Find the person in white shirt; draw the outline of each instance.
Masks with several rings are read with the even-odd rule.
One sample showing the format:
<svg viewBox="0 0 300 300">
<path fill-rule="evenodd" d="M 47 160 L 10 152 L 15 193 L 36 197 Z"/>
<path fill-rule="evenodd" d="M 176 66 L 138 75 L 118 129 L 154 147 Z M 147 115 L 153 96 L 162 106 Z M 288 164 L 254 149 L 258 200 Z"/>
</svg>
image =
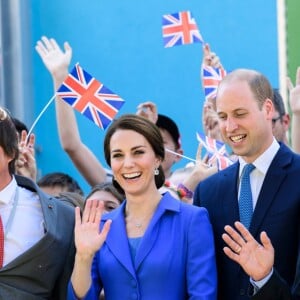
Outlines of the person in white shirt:
<svg viewBox="0 0 300 300">
<path fill-rule="evenodd" d="M 57 199 L 48 196 L 40 190 L 38 186 L 30 179 L 26 177 L 15 175 L 15 162 L 18 157 L 18 138 L 15 126 L 10 115 L 5 109 L 0 107 L 0 299 L 34 300 L 43 299 L 66 299 L 67 284 L 71 274 L 75 253 L 73 232 L 74 222 L 74 208 Z"/>
</svg>

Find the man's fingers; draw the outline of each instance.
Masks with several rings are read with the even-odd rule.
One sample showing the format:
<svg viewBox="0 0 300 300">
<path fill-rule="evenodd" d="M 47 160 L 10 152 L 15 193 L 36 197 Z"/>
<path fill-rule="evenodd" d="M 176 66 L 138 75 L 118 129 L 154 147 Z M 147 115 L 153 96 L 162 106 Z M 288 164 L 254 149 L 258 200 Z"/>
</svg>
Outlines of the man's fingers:
<svg viewBox="0 0 300 300">
<path fill-rule="evenodd" d="M 271 242 L 271 241 L 267 235 L 266 232 L 263 231 L 260 235 L 260 239 L 263 246 L 265 248 L 269 250 L 271 250 L 271 248 L 273 252 L 274 250 L 273 246 Z"/>
<path fill-rule="evenodd" d="M 228 247 L 224 247 L 223 250 L 226 255 L 231 259 L 236 262 L 240 261 L 239 260 L 239 255 L 235 253 Z"/>
<path fill-rule="evenodd" d="M 245 241 L 243 237 L 232 227 L 228 225 L 226 225 L 224 229 L 225 229 L 225 231 L 231 238 L 233 240 L 238 244 L 242 246 L 243 245 L 245 244 Z"/>
<path fill-rule="evenodd" d="M 231 235 L 224 233 L 223 235 L 222 233 L 222 238 L 230 249 L 236 253 L 239 254 L 241 250 L 241 245 L 234 240 Z"/>
<path fill-rule="evenodd" d="M 238 228 L 238 230 L 245 241 L 248 242 L 255 240 L 248 230 L 246 228 L 241 222 L 235 222 L 235 224 L 234 224 L 236 228 L 237 230 Z"/>
</svg>

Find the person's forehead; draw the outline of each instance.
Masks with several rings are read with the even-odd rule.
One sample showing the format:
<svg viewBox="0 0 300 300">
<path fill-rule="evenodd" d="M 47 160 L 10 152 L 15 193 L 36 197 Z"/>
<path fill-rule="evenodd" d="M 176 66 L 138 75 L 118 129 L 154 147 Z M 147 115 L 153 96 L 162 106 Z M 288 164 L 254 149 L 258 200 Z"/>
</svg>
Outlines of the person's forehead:
<svg viewBox="0 0 300 300">
<path fill-rule="evenodd" d="M 217 111 L 224 109 L 224 107 L 228 107 L 236 109 L 256 103 L 255 97 L 254 96 L 248 84 L 244 81 L 236 82 L 229 83 L 223 86 L 222 87 L 218 93 L 218 98 L 217 96 L 216 103 Z"/>
<path fill-rule="evenodd" d="M 96 199 L 104 201 L 107 201 L 118 202 L 118 199 L 111 193 L 107 191 L 101 190 L 97 190 L 99 191 L 95 191 L 88 199 Z"/>
<path fill-rule="evenodd" d="M 159 128 L 160 131 L 163 138 L 164 142 L 173 143 L 175 146 L 175 143 L 169 131 L 163 128 Z"/>
<path fill-rule="evenodd" d="M 117 148 L 126 146 L 128 148 L 136 147 L 141 146 L 146 146 L 149 144 L 146 138 L 141 134 L 133 130 L 122 129 L 115 132 L 112 136 L 110 142 L 111 151 L 115 150 Z"/>
</svg>

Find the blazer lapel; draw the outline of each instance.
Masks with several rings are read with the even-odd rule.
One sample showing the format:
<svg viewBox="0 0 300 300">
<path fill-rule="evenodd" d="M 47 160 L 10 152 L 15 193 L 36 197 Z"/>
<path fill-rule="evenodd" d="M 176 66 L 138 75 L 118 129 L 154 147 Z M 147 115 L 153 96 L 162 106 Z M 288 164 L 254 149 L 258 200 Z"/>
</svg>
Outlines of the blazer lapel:
<svg viewBox="0 0 300 300">
<path fill-rule="evenodd" d="M 290 150 L 287 149 L 283 144 L 274 158 L 268 170 L 266 175 L 259 195 L 250 226 L 250 232 L 255 236 L 257 235 L 261 224 L 271 205 L 279 189 L 287 174 L 285 166 L 291 163 L 292 157 Z"/>
<path fill-rule="evenodd" d="M 105 242 L 108 247 L 112 253 L 121 264 L 135 277 L 135 272 L 132 261 L 129 247 L 126 229 L 124 218 L 124 212 L 126 201 L 125 201 L 112 213 L 103 215 L 102 221 L 104 222 L 109 219 L 112 219 L 112 222 L 110 230 L 108 234 Z"/>
<path fill-rule="evenodd" d="M 112 219 L 112 222 L 110 230 L 106 239 L 106 244 L 119 262 L 135 277 L 135 270 L 138 270 L 142 262 L 152 249 L 159 233 L 159 225 L 160 219 L 166 210 L 179 211 L 180 202 L 172 198 L 169 193 L 165 193 L 158 206 L 141 241 L 139 248 L 138 248 L 134 264 L 134 266 L 131 257 L 124 218 L 124 212 L 126 201 L 123 202 L 120 207 L 116 209 L 113 213 L 103 215 L 102 222 L 104 222 L 108 219 Z"/>
<path fill-rule="evenodd" d="M 137 252 L 135 262 L 135 268 L 137 271 L 143 261 L 149 253 L 153 247 L 159 233 L 159 229 L 160 227 L 159 223 L 162 216 L 167 210 L 178 211 L 180 210 L 180 202 L 173 199 L 167 191 L 163 196 L 153 216 L 145 233 L 143 237 L 140 245 Z"/>
</svg>

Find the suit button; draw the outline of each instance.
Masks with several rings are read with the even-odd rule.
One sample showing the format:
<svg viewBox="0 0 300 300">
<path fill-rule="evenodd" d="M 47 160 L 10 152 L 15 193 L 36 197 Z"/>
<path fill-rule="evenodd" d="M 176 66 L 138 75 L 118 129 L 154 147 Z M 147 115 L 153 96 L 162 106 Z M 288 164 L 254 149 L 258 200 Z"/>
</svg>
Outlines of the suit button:
<svg viewBox="0 0 300 300">
<path fill-rule="evenodd" d="M 244 289 L 240 289 L 240 295 L 245 295 L 245 290 Z"/>
</svg>

